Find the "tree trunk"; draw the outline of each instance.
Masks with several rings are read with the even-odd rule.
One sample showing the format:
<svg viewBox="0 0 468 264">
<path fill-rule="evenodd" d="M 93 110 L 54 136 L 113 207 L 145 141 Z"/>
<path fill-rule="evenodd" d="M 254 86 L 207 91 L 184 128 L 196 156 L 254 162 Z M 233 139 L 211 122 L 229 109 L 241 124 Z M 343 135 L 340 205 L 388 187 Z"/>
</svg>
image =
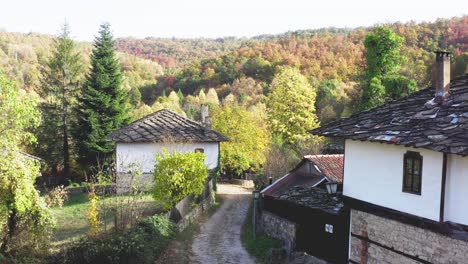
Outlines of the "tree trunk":
<svg viewBox="0 0 468 264">
<path fill-rule="evenodd" d="M 13 208 L 11 211 L 11 212 L 8 217 L 7 224 L 8 228 L 8 232 L 4 235 L 2 240 L 2 244 L 0 248 L 0 252 L 5 253 L 8 248 L 9 243 L 13 235 L 16 230 L 17 225 L 16 220 L 17 210 Z"/>
</svg>

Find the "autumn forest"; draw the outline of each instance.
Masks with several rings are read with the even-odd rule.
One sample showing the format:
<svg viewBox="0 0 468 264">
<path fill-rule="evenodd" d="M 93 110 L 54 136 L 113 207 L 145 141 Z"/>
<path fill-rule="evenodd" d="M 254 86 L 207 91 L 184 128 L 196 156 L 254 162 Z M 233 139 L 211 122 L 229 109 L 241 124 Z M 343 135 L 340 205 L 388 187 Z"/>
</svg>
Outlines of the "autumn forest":
<svg viewBox="0 0 468 264">
<path fill-rule="evenodd" d="M 465 73 L 468 59 L 468 16 L 422 23 L 397 23 L 350 29 L 330 28 L 297 31 L 276 35 L 261 35 L 253 38 L 183 39 L 147 38 L 143 39 L 123 38 L 112 40 L 122 74 L 121 84 L 128 101 L 125 107 L 128 117 L 122 124 L 135 120 L 160 109 L 167 108 L 198 121 L 202 104 L 210 105 L 215 117 L 228 114 L 234 120 L 269 132 L 256 141 L 257 145 L 249 147 L 242 146 L 246 156 L 231 158 L 244 161 L 234 166 L 225 166 L 226 171 L 237 174 L 263 168 L 268 175 L 268 167 L 279 163 L 265 157 L 274 157 L 287 163 L 293 163 L 303 154 L 316 151 L 327 143 L 317 139 L 304 143 L 309 136 L 307 130 L 356 112 L 402 96 L 431 84 L 434 52 L 440 49 L 450 51 L 455 76 Z M 49 100 L 44 90 L 51 58 L 57 43 L 57 37 L 33 33 L 27 34 L 0 32 L 0 71 L 29 94 L 37 94 L 43 102 Z M 49 175 L 66 173 L 75 176 L 77 181 L 85 180 L 80 172 L 80 154 L 77 145 L 79 140 L 73 137 L 73 129 L 59 134 L 70 133 L 70 157 L 64 167 L 62 143 L 39 126 L 34 132 L 38 139 L 36 144 L 26 144 L 24 150 L 43 158 L 47 165 L 42 170 Z M 369 46 L 379 47 L 377 43 L 366 42 L 370 34 L 385 34 L 394 48 L 384 60 L 393 61 L 395 65 L 378 73 L 372 73 L 372 68 L 379 68 L 378 63 L 371 65 Z M 77 86 L 84 85 L 89 78 L 93 43 L 73 41 L 82 70 L 78 71 L 74 81 Z M 277 101 L 294 105 L 296 95 L 309 105 L 302 117 L 280 115 L 286 111 Z M 213 127 L 229 135 L 230 123 L 224 119 L 214 119 Z M 294 124 L 287 123 L 296 117 L 298 121 Z M 229 164 L 229 157 L 224 157 L 225 164 Z M 271 154 L 258 155 L 259 151 Z M 76 102 L 70 101 L 71 109 Z M 293 86 L 301 86 L 297 91 Z M 270 170 L 278 172 L 277 168 Z"/>
</svg>

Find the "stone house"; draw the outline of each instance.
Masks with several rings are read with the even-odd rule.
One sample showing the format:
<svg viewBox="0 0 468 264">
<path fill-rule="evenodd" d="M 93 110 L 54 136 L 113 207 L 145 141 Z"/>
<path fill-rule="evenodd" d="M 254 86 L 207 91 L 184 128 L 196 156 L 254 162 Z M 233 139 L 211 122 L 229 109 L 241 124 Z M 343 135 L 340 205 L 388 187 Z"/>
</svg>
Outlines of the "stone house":
<svg viewBox="0 0 468 264">
<path fill-rule="evenodd" d="M 261 231 L 284 242 L 290 251 L 301 251 L 327 261 L 340 263 L 347 260 L 348 254 L 349 230 L 349 211 L 345 208 L 342 200 L 339 196 L 327 194 L 325 184 L 329 182 L 341 183 L 343 174 L 343 155 L 311 155 L 305 157 L 293 170 L 261 191 L 262 197 L 262 203 L 258 225 Z"/>
<path fill-rule="evenodd" d="M 219 166 L 220 148 L 220 142 L 227 141 L 227 137 L 211 129 L 208 121 L 207 108 L 204 108 L 203 123 L 199 123 L 184 117 L 169 110 L 163 109 L 142 118 L 114 132 L 110 135 L 110 139 L 116 143 L 116 167 L 117 175 L 116 182 L 118 191 L 125 191 L 134 182 L 131 171 L 138 171 L 142 173 L 143 180 L 139 183 L 146 183 L 152 179 L 152 174 L 156 160 L 156 155 L 162 153 L 164 148 L 170 152 L 176 151 L 183 153 L 198 151 L 202 152 L 206 155 L 205 164 L 209 170 L 214 170 Z"/>
<path fill-rule="evenodd" d="M 445 52 L 436 52 L 436 79 L 435 86 L 420 90 L 408 96 L 331 123 L 311 131 L 316 135 L 345 139 L 345 155 L 343 185 L 343 195 L 346 205 L 351 208 L 349 262 L 357 263 L 467 263 L 468 253 L 468 174 L 468 103 L 468 75 L 459 76 L 450 81 L 450 61 L 449 54 Z"/>
</svg>

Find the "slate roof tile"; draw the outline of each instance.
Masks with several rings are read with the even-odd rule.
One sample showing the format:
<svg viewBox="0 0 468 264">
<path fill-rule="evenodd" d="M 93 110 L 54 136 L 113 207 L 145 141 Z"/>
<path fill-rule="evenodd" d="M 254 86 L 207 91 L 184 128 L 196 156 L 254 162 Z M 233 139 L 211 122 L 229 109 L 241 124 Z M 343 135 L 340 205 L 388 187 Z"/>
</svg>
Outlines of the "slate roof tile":
<svg viewBox="0 0 468 264">
<path fill-rule="evenodd" d="M 356 140 L 378 142 L 424 148 L 440 152 L 450 153 L 468 156 L 468 73 L 452 80 L 449 94 L 438 103 L 434 101 L 435 88 L 431 87 L 420 90 L 406 97 L 386 103 L 373 109 L 361 112 L 346 118 L 332 122 L 311 131 L 311 134 Z"/>
<path fill-rule="evenodd" d="M 140 119 L 112 133 L 109 137 L 110 141 L 131 143 L 132 142 L 162 142 L 168 140 L 176 142 L 220 142 L 229 140 L 227 137 L 211 129 L 207 129 L 202 125 L 194 121 L 179 115 L 167 109 L 163 109 Z"/>
</svg>

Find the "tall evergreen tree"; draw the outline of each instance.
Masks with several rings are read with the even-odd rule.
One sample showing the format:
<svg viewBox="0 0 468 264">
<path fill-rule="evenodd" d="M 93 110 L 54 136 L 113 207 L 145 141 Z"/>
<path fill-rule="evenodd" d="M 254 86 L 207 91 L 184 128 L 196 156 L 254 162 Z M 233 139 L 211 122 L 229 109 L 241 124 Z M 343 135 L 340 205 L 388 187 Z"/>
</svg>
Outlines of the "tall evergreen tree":
<svg viewBox="0 0 468 264">
<path fill-rule="evenodd" d="M 121 67 L 115 55 L 114 46 L 115 42 L 111 33 L 109 24 L 106 23 L 100 26 L 99 34 L 94 43 L 94 49 L 91 56 L 91 70 L 87 77 L 85 85 L 77 107 L 77 115 L 78 123 L 76 132 L 79 160 L 82 166 L 86 168 L 94 165 L 98 162 L 109 161 L 112 155 L 114 144 L 106 139 L 113 131 L 127 124 L 129 120 L 130 105 L 128 101 L 128 95 L 122 86 L 122 80 Z"/>
<path fill-rule="evenodd" d="M 43 73 L 42 86 L 40 92 L 43 99 L 41 106 L 43 122 L 38 133 L 39 140 L 48 144 L 38 144 L 38 151 L 40 156 L 44 158 L 52 170 L 52 173 L 56 173 L 63 165 L 63 173 L 68 176 L 70 169 L 70 144 L 71 146 L 70 134 L 73 117 L 71 110 L 76 104 L 76 100 L 79 94 L 80 83 L 83 77 L 84 69 L 80 53 L 76 51 L 76 46 L 74 42 L 70 37 L 70 31 L 68 25 L 65 23 L 62 28 L 59 37 L 56 39 L 52 55 L 47 64 Z"/>
</svg>

